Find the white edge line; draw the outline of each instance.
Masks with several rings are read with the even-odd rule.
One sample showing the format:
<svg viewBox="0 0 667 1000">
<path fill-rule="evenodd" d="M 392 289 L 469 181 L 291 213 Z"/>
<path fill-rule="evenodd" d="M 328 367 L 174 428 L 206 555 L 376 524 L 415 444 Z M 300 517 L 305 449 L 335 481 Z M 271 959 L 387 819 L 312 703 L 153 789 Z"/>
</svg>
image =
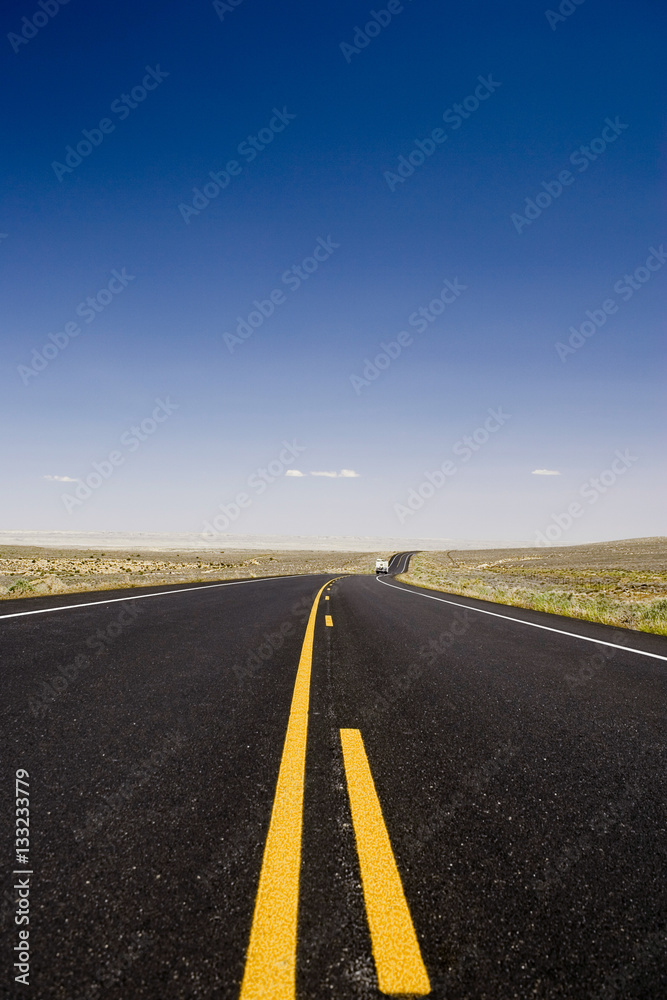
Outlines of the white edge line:
<svg viewBox="0 0 667 1000">
<path fill-rule="evenodd" d="M 408 594 L 434 600 L 468 610 L 492 616 L 524 625 L 553 632 L 582 640 L 591 642 L 664 661 L 667 661 L 667 657 L 662 655 L 602 640 L 589 637 L 548 626 L 538 624 L 499 613 L 493 612 L 441 598 L 434 595 L 426 594 L 417 589 L 413 590 L 391 584 L 377 577 L 378 582 Z"/>
<path fill-rule="evenodd" d="M 181 588 L 177 590 L 166 591 L 142 595 L 130 595 L 126 597 L 49 608 L 39 609 L 0 615 L 0 620 L 15 617 L 39 614 L 119 602 L 156 597 L 161 597 L 179 593 L 209 589 L 225 586 L 256 583 L 287 579 L 302 578 L 300 573 L 287 576 L 260 578 L 244 580 L 234 580 L 201 586 Z"/>
</svg>

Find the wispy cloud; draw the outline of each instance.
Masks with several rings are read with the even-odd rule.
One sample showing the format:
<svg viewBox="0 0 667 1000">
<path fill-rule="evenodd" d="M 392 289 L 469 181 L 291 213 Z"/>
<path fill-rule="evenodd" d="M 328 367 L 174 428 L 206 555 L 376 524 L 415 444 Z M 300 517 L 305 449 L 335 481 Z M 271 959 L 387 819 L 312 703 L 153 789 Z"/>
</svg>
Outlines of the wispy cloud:
<svg viewBox="0 0 667 1000">
<path fill-rule="evenodd" d="M 554 476 L 558 476 L 562 474 L 558 471 L 554 470 L 542 469 L 537 469 L 532 471 L 531 475 Z"/>
<path fill-rule="evenodd" d="M 361 474 L 349 469 L 343 469 L 338 472 L 334 471 L 315 471 L 311 472 L 311 476 L 318 476 L 332 478 L 357 478 Z"/>
<path fill-rule="evenodd" d="M 332 478 L 359 478 L 360 474 L 354 470 L 348 469 L 342 469 L 339 471 L 328 470 L 322 471 L 313 471 L 306 473 L 296 469 L 288 469 L 285 473 L 286 476 L 295 477 L 303 477 L 308 476 Z"/>
<path fill-rule="evenodd" d="M 45 475 L 42 477 L 50 481 L 67 482 L 78 482 L 78 480 L 67 476 L 49 475 Z"/>
</svg>

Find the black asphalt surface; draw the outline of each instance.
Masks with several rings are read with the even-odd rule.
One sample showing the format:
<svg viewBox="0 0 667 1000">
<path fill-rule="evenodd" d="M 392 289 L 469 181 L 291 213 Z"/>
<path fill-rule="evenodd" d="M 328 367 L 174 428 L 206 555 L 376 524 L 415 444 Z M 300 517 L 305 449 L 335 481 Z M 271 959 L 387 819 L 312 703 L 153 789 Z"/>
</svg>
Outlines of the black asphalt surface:
<svg viewBox="0 0 667 1000">
<path fill-rule="evenodd" d="M 393 579 L 409 554 L 393 558 L 389 576 L 340 578 L 320 606 L 315 634 L 307 760 L 298 956 L 298 998 L 379 998 L 338 738 L 340 728 L 360 728 L 434 996 L 451 1000 L 584 1000 L 652 1000 L 665 996 L 665 661 L 577 637 L 586 637 L 667 657 L 667 639 L 404 586 Z M 3 734 L 3 841 L 7 871 L 13 870 L 14 773 L 20 767 L 29 771 L 31 808 L 30 987 L 13 983 L 14 911 L 13 875 L 6 874 L 3 897 L 3 987 L 8 995 L 59 1000 L 238 998 L 264 847 L 307 615 L 324 577 L 312 576 L 209 587 L 161 588 L 159 596 L 136 600 L 141 590 L 2 602 L 0 608 Z M 1 616 L 46 607 L 63 610 L 8 618 Z M 524 622 L 575 633 L 574 638 Z"/>
</svg>

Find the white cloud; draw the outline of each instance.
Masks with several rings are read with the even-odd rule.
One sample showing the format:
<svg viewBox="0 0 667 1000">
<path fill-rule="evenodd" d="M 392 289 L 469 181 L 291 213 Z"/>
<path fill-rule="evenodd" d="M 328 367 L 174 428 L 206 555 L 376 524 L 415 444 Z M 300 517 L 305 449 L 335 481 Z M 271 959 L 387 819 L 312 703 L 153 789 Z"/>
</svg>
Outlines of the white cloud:
<svg viewBox="0 0 667 1000">
<path fill-rule="evenodd" d="M 67 482 L 78 482 L 78 480 L 67 476 L 50 475 L 46 475 L 42 477 L 50 481 Z"/>
<path fill-rule="evenodd" d="M 288 469 L 285 473 L 286 476 L 295 477 L 302 477 L 310 475 L 315 477 L 338 478 L 359 478 L 360 474 L 354 470 L 348 469 L 342 469 L 339 471 L 313 471 L 306 473 L 296 469 Z"/>
<path fill-rule="evenodd" d="M 311 472 L 311 475 L 331 478 L 358 478 L 360 474 L 350 469 L 343 469 L 338 472 L 334 471 L 315 471 Z"/>
<path fill-rule="evenodd" d="M 562 475 L 559 471 L 544 469 L 537 469 L 532 471 L 531 475 L 556 476 Z"/>
</svg>

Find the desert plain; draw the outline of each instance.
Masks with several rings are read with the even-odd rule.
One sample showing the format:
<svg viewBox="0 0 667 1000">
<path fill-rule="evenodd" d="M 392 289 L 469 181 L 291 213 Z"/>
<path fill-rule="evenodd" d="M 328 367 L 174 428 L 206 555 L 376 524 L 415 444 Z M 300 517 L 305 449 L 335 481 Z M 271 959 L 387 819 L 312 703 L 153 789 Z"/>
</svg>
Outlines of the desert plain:
<svg viewBox="0 0 667 1000">
<path fill-rule="evenodd" d="M 667 538 L 659 537 L 546 548 L 453 549 L 445 551 L 420 551 L 412 558 L 408 572 L 398 579 L 434 590 L 660 634 L 667 634 Z M 168 551 L 134 548 L 125 550 L 45 547 L 34 545 L 0 545 L 0 600 L 73 593 L 299 574 L 373 574 L 376 557 L 389 558 L 393 552 L 228 549 Z"/>
</svg>

